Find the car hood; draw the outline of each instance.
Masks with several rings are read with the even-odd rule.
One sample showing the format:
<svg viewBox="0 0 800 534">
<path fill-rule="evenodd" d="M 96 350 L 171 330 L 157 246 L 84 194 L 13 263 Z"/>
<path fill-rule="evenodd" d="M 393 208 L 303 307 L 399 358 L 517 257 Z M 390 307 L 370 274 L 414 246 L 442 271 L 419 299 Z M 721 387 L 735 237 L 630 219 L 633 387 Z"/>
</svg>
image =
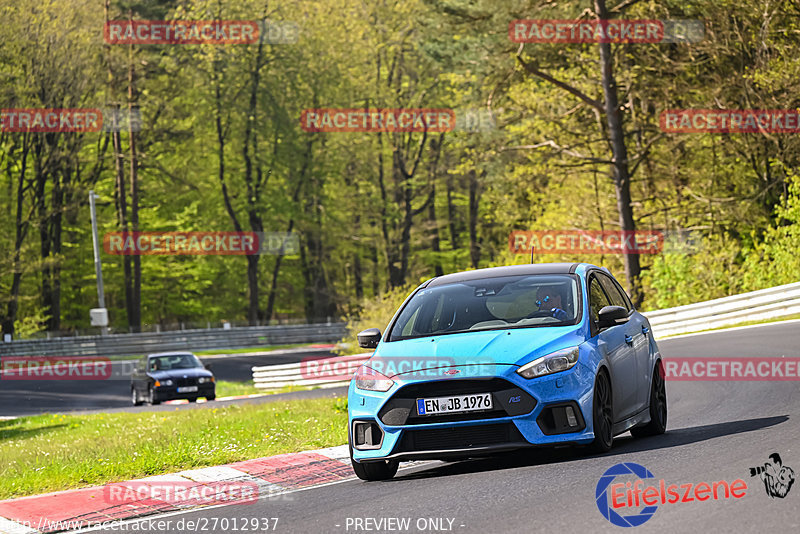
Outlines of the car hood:
<svg viewBox="0 0 800 534">
<path fill-rule="evenodd" d="M 389 377 L 407 375 L 421 370 L 476 365 L 489 369 L 493 366 L 520 366 L 548 353 L 582 343 L 585 339 L 579 326 L 525 328 L 471 332 L 419 338 L 390 342 L 382 342 L 367 365 Z"/>
<path fill-rule="evenodd" d="M 180 369 L 151 371 L 147 374 L 157 380 L 161 380 L 179 378 L 189 378 L 210 377 L 214 375 L 211 372 L 203 368 L 191 368 L 187 369 Z"/>
</svg>

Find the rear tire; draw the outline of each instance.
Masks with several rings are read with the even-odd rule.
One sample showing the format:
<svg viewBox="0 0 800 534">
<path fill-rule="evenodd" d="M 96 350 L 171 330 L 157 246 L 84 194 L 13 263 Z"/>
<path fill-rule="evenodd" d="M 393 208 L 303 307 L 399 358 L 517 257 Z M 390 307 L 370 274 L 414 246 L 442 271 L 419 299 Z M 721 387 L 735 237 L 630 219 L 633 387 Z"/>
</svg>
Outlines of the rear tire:
<svg viewBox="0 0 800 534">
<path fill-rule="evenodd" d="M 196 403 L 198 399 L 198 397 L 192 397 L 187 399 L 189 403 Z"/>
<path fill-rule="evenodd" d="M 667 418 L 667 401 L 663 365 L 660 359 L 654 371 L 651 384 L 649 413 L 650 415 L 650 422 L 643 426 L 631 428 L 630 432 L 635 437 L 645 437 L 663 434 L 666 430 Z"/>
<path fill-rule="evenodd" d="M 609 380 L 607 374 L 604 370 L 599 370 L 594 387 L 593 405 L 592 409 L 593 413 L 593 430 L 596 437 L 589 446 L 590 451 L 597 453 L 606 453 L 613 447 L 613 418 L 612 393 Z"/>
<path fill-rule="evenodd" d="M 206 396 L 206 401 L 214 401 L 216 399 L 216 395 Z"/>
</svg>

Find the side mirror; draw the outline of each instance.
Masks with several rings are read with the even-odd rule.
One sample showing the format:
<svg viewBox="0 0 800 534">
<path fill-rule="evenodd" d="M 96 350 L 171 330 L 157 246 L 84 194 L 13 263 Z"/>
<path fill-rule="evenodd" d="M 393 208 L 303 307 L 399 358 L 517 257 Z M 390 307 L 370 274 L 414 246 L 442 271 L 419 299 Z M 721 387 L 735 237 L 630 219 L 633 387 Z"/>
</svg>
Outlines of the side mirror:
<svg viewBox="0 0 800 534">
<path fill-rule="evenodd" d="M 598 312 L 598 327 L 601 329 L 607 328 L 626 323 L 629 319 L 629 313 L 626 308 L 619 306 L 605 306 Z"/>
<path fill-rule="evenodd" d="M 372 349 L 376 348 L 381 338 L 381 333 L 379 329 L 375 328 L 371 328 L 363 331 L 357 334 L 358 343 L 361 348 Z"/>
</svg>

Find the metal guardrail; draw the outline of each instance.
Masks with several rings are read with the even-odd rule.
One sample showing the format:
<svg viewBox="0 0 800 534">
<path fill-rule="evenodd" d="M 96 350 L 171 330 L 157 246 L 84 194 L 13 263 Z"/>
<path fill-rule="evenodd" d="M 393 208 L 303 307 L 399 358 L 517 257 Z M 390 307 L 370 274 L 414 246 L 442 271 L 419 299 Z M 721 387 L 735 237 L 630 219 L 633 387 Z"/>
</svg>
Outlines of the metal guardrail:
<svg viewBox="0 0 800 534">
<path fill-rule="evenodd" d="M 726 326 L 731 326 L 745 322 L 779 318 L 800 313 L 800 282 L 741 294 L 683 306 L 648 312 L 644 314 L 649 320 L 657 338 L 673 335 L 688 333 Z"/>
<path fill-rule="evenodd" d="M 369 359 L 372 353 L 319 359 L 307 359 L 299 363 L 265 366 L 257 366 L 252 368 L 254 384 L 256 388 L 267 390 L 277 390 L 288 386 L 329 388 L 347 385 L 358 367 Z"/>
<path fill-rule="evenodd" d="M 786 285 L 693 304 L 644 313 L 650 322 L 656 338 L 739 324 L 748 321 L 779 318 L 800 313 L 800 283 Z M 289 386 L 314 387 L 334 387 L 347 385 L 358 366 L 367 361 L 372 353 L 356 355 L 321 360 L 323 366 L 327 364 L 332 371 L 338 363 L 344 376 L 322 376 L 318 373 L 319 367 L 310 368 L 308 362 L 271 366 L 252 367 L 255 387 L 265 390 L 280 389 Z"/>
<path fill-rule="evenodd" d="M 127 356 L 174 350 L 189 350 L 230 349 L 257 347 L 282 344 L 311 343 L 331 343 L 342 339 L 346 333 L 346 323 L 331 323 L 327 324 L 295 325 L 280 325 L 257 327 L 243 327 L 189 330 L 127 334 L 114 334 L 106 336 L 83 336 L 47 339 L 17 340 L 9 343 L 0 341 L 0 356 Z"/>
</svg>

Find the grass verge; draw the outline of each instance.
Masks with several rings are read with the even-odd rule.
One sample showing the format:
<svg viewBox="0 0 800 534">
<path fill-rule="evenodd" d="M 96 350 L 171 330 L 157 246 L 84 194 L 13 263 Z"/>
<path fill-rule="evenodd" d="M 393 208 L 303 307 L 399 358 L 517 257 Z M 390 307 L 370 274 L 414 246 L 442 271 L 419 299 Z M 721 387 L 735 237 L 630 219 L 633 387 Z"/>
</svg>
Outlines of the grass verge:
<svg viewBox="0 0 800 534">
<path fill-rule="evenodd" d="M 262 394 L 265 392 L 255 387 L 252 382 L 221 381 L 217 380 L 215 389 L 217 398 L 245 395 L 258 394 Z"/>
<path fill-rule="evenodd" d="M 304 386 L 288 385 L 278 389 L 266 390 L 257 388 L 250 382 L 216 381 L 216 395 L 219 400 L 224 397 L 256 394 L 263 395 L 319 389 L 319 386 Z"/>
<path fill-rule="evenodd" d="M 44 415 L 0 421 L 0 499 L 4 499 L 143 477 L 291 452 L 340 445 L 347 441 L 347 411 L 345 398 L 296 400 L 254 405 L 240 405 L 194 410 L 177 410 L 173 412 L 123 413 L 83 415 Z"/>
</svg>

